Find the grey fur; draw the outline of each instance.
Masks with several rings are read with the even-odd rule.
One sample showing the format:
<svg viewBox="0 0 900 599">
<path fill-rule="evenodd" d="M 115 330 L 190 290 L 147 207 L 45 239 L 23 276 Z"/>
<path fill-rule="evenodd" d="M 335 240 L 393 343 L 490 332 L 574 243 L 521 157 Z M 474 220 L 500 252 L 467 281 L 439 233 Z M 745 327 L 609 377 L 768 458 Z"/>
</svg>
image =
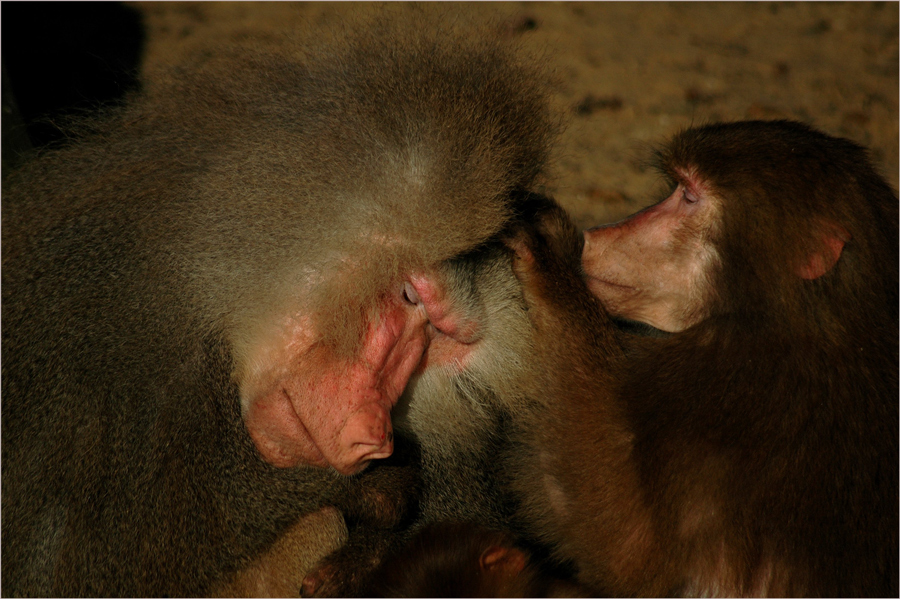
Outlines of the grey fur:
<svg viewBox="0 0 900 599">
<path fill-rule="evenodd" d="M 278 469 L 260 459 L 241 420 L 240 384 L 251 368 L 247 356 L 270 321 L 282 314 L 310 315 L 335 347 L 350 352 L 377 295 L 410 271 L 444 262 L 481 244 L 509 221 L 513 194 L 532 186 L 545 164 L 554 127 L 540 74 L 495 40 L 460 34 L 436 34 L 431 26 L 415 23 L 375 33 L 373 29 L 314 48 L 297 45 L 262 51 L 244 48 L 205 58 L 149 88 L 125 108 L 73 131 L 74 143 L 49 153 L 6 178 L 3 197 L 3 498 L 3 595 L 195 595 L 204 593 L 269 546 L 284 528 L 345 492 L 348 482 L 332 472 L 310 468 Z"/>
</svg>

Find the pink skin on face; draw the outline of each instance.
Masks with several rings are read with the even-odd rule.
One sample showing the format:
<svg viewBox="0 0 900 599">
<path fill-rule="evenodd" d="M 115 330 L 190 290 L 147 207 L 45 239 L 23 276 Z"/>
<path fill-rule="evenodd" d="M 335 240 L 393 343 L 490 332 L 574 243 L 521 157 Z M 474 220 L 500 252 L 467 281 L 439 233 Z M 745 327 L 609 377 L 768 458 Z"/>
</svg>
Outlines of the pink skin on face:
<svg viewBox="0 0 900 599">
<path fill-rule="evenodd" d="M 256 446 L 267 461 L 281 468 L 306 464 L 333 468 L 344 475 L 361 471 L 371 460 L 389 457 L 394 449 L 390 412 L 425 356 L 433 339 L 440 340 L 442 357 L 439 361 L 463 361 L 470 351 L 469 344 L 475 340 L 476 325 L 455 315 L 441 288 L 425 276 L 413 276 L 397 293 L 387 298 L 377 321 L 369 323 L 358 354 L 351 359 L 338 357 L 323 343 L 308 344 L 293 359 L 289 374 L 271 391 L 251 401 L 245 415 L 245 421 Z M 437 356 L 431 356 L 429 362 L 434 363 Z"/>
<path fill-rule="evenodd" d="M 619 223 L 586 230 L 582 260 L 591 290 L 601 299 L 612 314 L 647 323 L 662 330 L 674 332 L 691 326 L 701 318 L 707 283 L 707 272 L 716 253 L 707 239 L 717 216 L 717 203 L 700 179 L 688 172 L 682 172 L 680 183 L 669 197 L 657 204 L 635 214 Z"/>
</svg>

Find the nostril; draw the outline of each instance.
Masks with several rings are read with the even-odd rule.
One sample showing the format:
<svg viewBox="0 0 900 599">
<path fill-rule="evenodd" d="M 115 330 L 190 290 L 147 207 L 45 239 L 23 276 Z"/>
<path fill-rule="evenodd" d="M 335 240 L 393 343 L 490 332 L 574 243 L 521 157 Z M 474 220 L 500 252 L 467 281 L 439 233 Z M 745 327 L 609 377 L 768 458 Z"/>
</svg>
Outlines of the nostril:
<svg viewBox="0 0 900 599">
<path fill-rule="evenodd" d="M 404 286 L 402 295 L 404 300 L 409 303 L 415 305 L 421 302 L 420 298 L 411 284 L 407 282 Z"/>
</svg>

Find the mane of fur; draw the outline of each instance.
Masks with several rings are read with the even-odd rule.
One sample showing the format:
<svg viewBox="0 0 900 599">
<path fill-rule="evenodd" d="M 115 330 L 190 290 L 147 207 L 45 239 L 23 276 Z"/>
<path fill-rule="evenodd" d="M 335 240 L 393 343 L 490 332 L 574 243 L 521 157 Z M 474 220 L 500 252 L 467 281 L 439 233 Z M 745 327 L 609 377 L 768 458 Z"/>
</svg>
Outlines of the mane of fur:
<svg viewBox="0 0 900 599">
<path fill-rule="evenodd" d="M 181 280 L 187 313 L 207 315 L 198 325 L 212 331 L 226 331 L 239 363 L 245 347 L 270 331 L 275 315 L 318 315 L 315 327 L 343 352 L 351 350 L 380 295 L 393 289 L 408 272 L 425 269 L 475 247 L 501 229 L 510 216 L 511 193 L 533 186 L 546 163 L 557 123 L 546 102 L 547 78 L 495 35 L 411 20 L 358 28 L 361 32 L 316 43 L 249 41 L 246 46 L 200 57 L 151 85 L 127 107 L 102 120 L 81 125 L 75 147 L 51 152 L 16 175 L 6 206 L 16 204 L 3 226 L 22 227 L 13 236 L 23 248 L 45 228 L 86 213 L 116 211 L 143 241 L 160 276 Z M 14 255 L 21 249 L 3 247 Z"/>
</svg>

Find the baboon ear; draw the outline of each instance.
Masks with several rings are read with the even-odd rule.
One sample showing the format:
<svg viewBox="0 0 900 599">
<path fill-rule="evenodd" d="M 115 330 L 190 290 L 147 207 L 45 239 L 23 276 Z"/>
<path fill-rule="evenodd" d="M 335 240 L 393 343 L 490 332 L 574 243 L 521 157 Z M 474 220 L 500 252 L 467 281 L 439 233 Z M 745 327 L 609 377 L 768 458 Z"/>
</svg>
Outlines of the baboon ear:
<svg viewBox="0 0 900 599">
<path fill-rule="evenodd" d="M 501 570 L 506 572 L 510 575 L 517 575 L 525 568 L 527 560 L 523 552 L 519 549 L 501 546 L 491 546 L 482 553 L 480 560 L 480 567 L 483 572 Z"/>
<path fill-rule="evenodd" d="M 819 227 L 820 237 L 817 249 L 807 255 L 798 267 L 796 272 L 802 279 L 811 280 L 819 278 L 831 270 L 840 258 L 845 244 L 851 240 L 851 234 L 842 226 L 833 222 L 822 222 Z"/>
</svg>

